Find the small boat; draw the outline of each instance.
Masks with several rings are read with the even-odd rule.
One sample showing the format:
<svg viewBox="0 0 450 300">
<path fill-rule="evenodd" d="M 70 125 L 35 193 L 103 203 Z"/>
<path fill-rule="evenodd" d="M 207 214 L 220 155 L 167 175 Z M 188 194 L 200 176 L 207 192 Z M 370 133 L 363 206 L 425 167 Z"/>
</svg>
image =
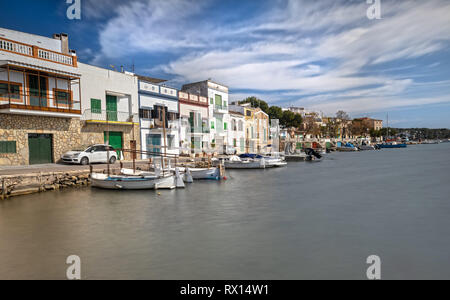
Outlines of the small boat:
<svg viewBox="0 0 450 300">
<path fill-rule="evenodd" d="M 350 152 L 359 151 L 359 149 L 351 143 L 348 143 L 344 144 L 340 142 L 339 142 L 337 147 L 336 150 L 340 152 Z"/>
<path fill-rule="evenodd" d="M 112 175 L 93 173 L 91 176 L 91 183 L 92 187 L 107 189 L 118 190 L 132 190 L 163 189 L 173 189 L 182 186 L 178 186 L 176 176 L 168 175 L 163 177 L 153 176 L 134 176 L 116 175 Z"/>
<path fill-rule="evenodd" d="M 375 150 L 379 149 L 377 145 L 373 146 L 374 145 L 369 145 L 362 143 L 364 144 L 359 145 L 358 147 L 360 151 L 366 151 Z"/>
<path fill-rule="evenodd" d="M 322 160 L 323 158 L 323 156 L 319 153 L 313 149 L 311 148 L 306 148 L 305 151 L 305 153 L 307 156 L 305 160 L 305 161 L 314 162 L 318 162 Z"/>
<path fill-rule="evenodd" d="M 381 149 L 385 149 L 400 148 L 407 148 L 407 144 L 399 144 L 395 142 L 390 142 L 388 143 L 384 143 L 376 145 Z"/>
<path fill-rule="evenodd" d="M 437 140 L 426 140 L 424 141 L 420 144 L 425 144 L 429 145 L 434 144 L 438 144 L 441 142 Z"/>
<path fill-rule="evenodd" d="M 282 167 L 287 166 L 287 163 L 283 157 L 279 155 L 271 156 L 273 155 L 268 155 L 264 156 L 257 154 L 242 154 L 238 156 L 241 159 L 246 159 L 259 160 L 264 159 L 265 164 L 265 168 Z"/>
<path fill-rule="evenodd" d="M 223 162 L 226 169 L 265 169 L 266 167 L 265 159 L 264 158 L 258 159 L 246 159 L 244 160 L 237 156 L 233 156 Z"/>
<path fill-rule="evenodd" d="M 221 178 L 220 168 L 218 167 L 206 168 L 188 168 L 180 167 L 180 172 L 185 174 L 185 181 L 190 181 L 186 178 L 188 178 L 188 172 L 189 172 L 192 179 L 195 180 L 220 180 Z"/>
<path fill-rule="evenodd" d="M 154 172 L 135 171 L 127 169 L 121 169 L 121 175 L 111 175 L 96 173 L 91 173 L 91 186 L 94 187 L 106 189 L 121 190 L 132 190 L 165 189 L 185 188 L 185 186 L 179 170 L 177 169 L 174 176 L 170 171 L 161 175 L 161 171 L 158 169 Z"/>
<path fill-rule="evenodd" d="M 221 178 L 220 171 L 220 167 L 204 168 L 197 168 L 179 167 L 179 172 L 184 175 L 183 178 L 185 182 L 189 182 L 187 171 L 189 171 L 190 175 L 193 180 L 220 180 Z M 139 171 L 132 172 L 134 171 L 131 169 L 122 169 L 120 173 L 127 175 L 150 176 L 155 174 L 151 172 Z M 166 168 L 166 172 L 170 172 L 174 174 L 176 173 L 176 168 L 170 168 L 168 171 Z"/>
</svg>

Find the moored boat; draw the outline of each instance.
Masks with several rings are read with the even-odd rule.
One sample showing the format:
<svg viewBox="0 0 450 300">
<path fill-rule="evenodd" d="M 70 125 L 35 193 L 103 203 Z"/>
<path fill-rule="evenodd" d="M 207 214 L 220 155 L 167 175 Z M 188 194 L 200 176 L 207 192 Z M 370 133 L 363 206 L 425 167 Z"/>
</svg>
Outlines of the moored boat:
<svg viewBox="0 0 450 300">
<path fill-rule="evenodd" d="M 139 176 L 117 175 L 109 175 L 105 174 L 93 173 L 91 176 L 91 183 L 92 187 L 107 189 L 118 190 L 136 190 L 159 189 L 173 189 L 178 187 L 182 187 L 179 181 L 176 176 L 170 174 L 163 176 Z M 184 188 L 184 182 L 183 185 Z"/>
<path fill-rule="evenodd" d="M 399 144 L 395 142 L 388 142 L 390 143 L 386 143 L 378 144 L 377 146 L 382 149 L 386 149 L 399 148 L 407 148 L 407 144 L 401 143 L 403 144 Z"/>
<path fill-rule="evenodd" d="M 226 169 L 265 169 L 266 167 L 265 159 L 264 158 L 258 159 L 246 159 L 244 160 L 237 156 L 233 156 L 223 162 Z"/>
</svg>

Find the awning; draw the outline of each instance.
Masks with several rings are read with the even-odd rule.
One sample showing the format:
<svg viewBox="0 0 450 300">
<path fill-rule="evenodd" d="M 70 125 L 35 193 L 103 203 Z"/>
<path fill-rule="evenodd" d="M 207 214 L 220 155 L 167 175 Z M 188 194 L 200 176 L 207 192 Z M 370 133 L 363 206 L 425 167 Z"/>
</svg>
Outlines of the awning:
<svg viewBox="0 0 450 300">
<path fill-rule="evenodd" d="M 81 76 L 81 74 L 73 72 L 69 69 L 75 69 L 68 67 L 62 66 L 58 69 L 49 67 L 34 63 L 28 63 L 20 61 L 8 60 L 0 60 L 0 67 L 6 68 L 8 65 L 14 69 L 19 69 L 40 71 L 45 72 L 50 74 L 59 75 L 66 77 L 70 77 L 72 79 L 79 79 Z"/>
</svg>

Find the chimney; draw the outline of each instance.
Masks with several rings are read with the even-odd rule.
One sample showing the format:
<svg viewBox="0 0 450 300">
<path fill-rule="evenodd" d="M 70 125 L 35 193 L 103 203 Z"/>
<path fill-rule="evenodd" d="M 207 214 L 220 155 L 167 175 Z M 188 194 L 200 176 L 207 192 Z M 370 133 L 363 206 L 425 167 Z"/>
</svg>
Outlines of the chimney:
<svg viewBox="0 0 450 300">
<path fill-rule="evenodd" d="M 53 34 L 53 39 L 60 40 L 61 42 L 61 52 L 65 54 L 71 54 L 69 47 L 69 39 L 68 34 L 62 33 L 60 34 Z"/>
</svg>

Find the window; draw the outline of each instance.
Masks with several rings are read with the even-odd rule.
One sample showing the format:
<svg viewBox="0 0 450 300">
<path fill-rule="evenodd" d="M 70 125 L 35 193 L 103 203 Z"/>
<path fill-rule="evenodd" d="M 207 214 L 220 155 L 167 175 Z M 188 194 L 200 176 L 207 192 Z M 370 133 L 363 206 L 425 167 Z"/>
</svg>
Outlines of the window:
<svg viewBox="0 0 450 300">
<path fill-rule="evenodd" d="M 57 107 L 59 105 L 70 106 L 71 100 L 71 95 L 70 91 L 65 90 L 61 90 L 53 89 L 54 97 L 54 102 Z"/>
<path fill-rule="evenodd" d="M 16 141 L 0 141 L 0 153 L 3 153 L 12 154 L 16 153 Z"/>
<path fill-rule="evenodd" d="M 215 121 L 211 121 L 211 129 L 215 129 L 214 122 Z"/>
<path fill-rule="evenodd" d="M 175 145 L 174 144 L 175 139 L 175 135 L 167 135 L 167 144 L 168 150 L 172 150 L 173 149 Z"/>
<path fill-rule="evenodd" d="M 214 103 L 214 99 L 212 98 L 210 98 L 210 104 L 213 105 Z"/>
<path fill-rule="evenodd" d="M 241 131 L 243 131 L 243 121 L 241 120 L 239 120 L 238 130 Z"/>
<path fill-rule="evenodd" d="M 227 124 L 228 123 L 224 122 L 224 130 L 227 130 Z"/>
<path fill-rule="evenodd" d="M 218 95 L 215 95 L 215 105 L 221 107 L 222 105 L 222 96 Z"/>
<path fill-rule="evenodd" d="M 140 118 L 143 119 L 151 119 L 151 115 L 152 111 L 148 109 L 140 109 L 139 112 Z"/>
<path fill-rule="evenodd" d="M 237 140 L 235 137 L 233 140 L 233 147 L 237 147 Z"/>
<path fill-rule="evenodd" d="M 253 116 L 252 115 L 252 112 L 249 110 L 246 111 L 246 116 L 249 117 Z"/>
<path fill-rule="evenodd" d="M 101 100 L 97 99 L 92 99 L 91 97 L 91 113 L 100 114 L 101 112 Z"/>
<path fill-rule="evenodd" d="M 22 99 L 20 95 L 21 85 L 19 84 L 10 83 L 9 88 L 10 86 L 10 95 L 11 99 L 18 100 Z M 6 82 L 0 82 L 0 98 L 8 99 L 8 83 Z"/>
</svg>

